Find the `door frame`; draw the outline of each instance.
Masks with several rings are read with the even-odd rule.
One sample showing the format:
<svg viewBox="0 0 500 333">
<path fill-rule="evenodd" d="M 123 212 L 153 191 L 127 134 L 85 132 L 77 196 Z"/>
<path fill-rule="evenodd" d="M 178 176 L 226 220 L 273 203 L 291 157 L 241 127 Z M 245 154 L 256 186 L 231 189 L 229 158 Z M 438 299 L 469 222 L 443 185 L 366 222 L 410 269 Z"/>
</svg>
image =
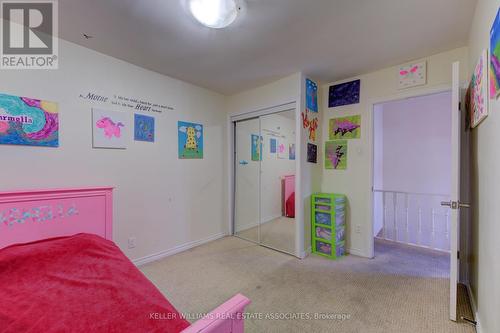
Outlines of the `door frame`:
<svg viewBox="0 0 500 333">
<path fill-rule="evenodd" d="M 370 118 L 369 125 L 369 134 L 368 136 L 370 140 L 369 149 L 369 188 L 367 188 L 369 195 L 368 205 L 367 209 L 369 214 L 368 215 L 370 219 L 369 230 L 366 241 L 369 249 L 368 257 L 373 259 L 375 255 L 374 246 L 375 244 L 373 235 L 374 231 L 374 203 L 373 205 L 374 195 L 373 191 L 374 187 L 374 164 L 375 160 L 374 155 L 374 141 L 375 137 L 374 132 L 374 110 L 376 105 L 390 102 L 412 98 L 425 96 L 447 92 L 451 92 L 452 88 L 452 84 L 444 84 L 430 87 L 417 88 L 409 90 L 404 90 L 399 93 L 382 97 L 371 99 L 368 103 L 368 114 Z"/>
<path fill-rule="evenodd" d="M 295 122 L 296 134 L 295 143 L 296 147 L 295 174 L 296 185 L 295 194 L 296 198 L 301 198 L 301 174 L 300 169 L 301 153 L 299 148 L 301 140 L 301 116 L 300 103 L 297 99 L 272 106 L 254 110 L 238 111 L 228 114 L 227 119 L 227 135 L 228 171 L 227 175 L 228 187 L 228 212 L 227 219 L 229 235 L 234 235 L 235 201 L 235 171 L 236 165 L 235 152 L 235 124 L 236 122 L 276 113 L 295 110 Z M 299 204 L 302 200 L 295 200 L 295 253 L 289 253 L 259 243 L 259 245 L 288 254 L 292 255 L 298 258 L 303 258 L 304 254 L 304 243 L 299 241 L 304 239 L 304 221 L 303 219 L 304 209 L 303 205 Z"/>
</svg>

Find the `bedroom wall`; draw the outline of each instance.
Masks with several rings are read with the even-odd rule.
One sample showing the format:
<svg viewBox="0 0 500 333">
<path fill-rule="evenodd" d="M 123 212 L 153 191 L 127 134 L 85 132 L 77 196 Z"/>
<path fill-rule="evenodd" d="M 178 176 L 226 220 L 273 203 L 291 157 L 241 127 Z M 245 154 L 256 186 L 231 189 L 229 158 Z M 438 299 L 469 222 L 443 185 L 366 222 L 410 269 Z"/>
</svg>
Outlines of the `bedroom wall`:
<svg viewBox="0 0 500 333">
<path fill-rule="evenodd" d="M 361 115 L 361 139 L 349 140 L 347 170 L 326 170 L 322 168 L 321 190 L 325 192 L 345 193 L 348 198 L 348 213 L 347 246 L 351 253 L 368 257 L 372 255 L 370 246 L 372 237 L 370 224 L 372 223 L 370 203 L 372 182 L 371 175 L 371 156 L 373 144 L 371 129 L 372 120 L 371 115 L 371 104 L 377 103 L 426 91 L 451 86 L 452 70 L 452 62 L 461 61 L 461 77 L 465 78 L 467 73 L 468 53 L 467 48 L 463 47 L 416 60 L 427 60 L 427 82 L 425 86 L 411 88 L 401 91 L 397 89 L 397 67 L 387 68 L 340 81 L 322 85 L 321 89 L 322 123 L 322 141 L 318 151 L 324 155 L 324 141 L 328 140 L 328 120 L 335 117 L 350 115 Z M 333 108 L 328 108 L 328 90 L 330 85 L 361 78 L 360 103 L 356 104 Z"/>
<path fill-rule="evenodd" d="M 0 91 L 4 93 L 53 101 L 59 103 L 60 121 L 60 148 L 49 148 L 1 145 L 0 150 L 2 161 L 0 180 L 0 190 L 115 185 L 114 210 L 114 240 L 132 260 L 160 253 L 169 253 L 203 241 L 219 237 L 227 233 L 226 213 L 227 209 L 225 148 L 226 142 L 226 130 L 225 97 L 207 90 L 138 67 L 65 41 L 60 41 L 60 66 L 58 70 L 5 70 L 1 72 Z M 122 111 L 133 118 L 133 110 L 121 108 L 104 103 L 86 101 L 78 96 L 89 92 L 110 96 L 117 94 L 172 106 L 175 110 L 168 110 L 156 115 L 156 143 L 134 142 L 131 133 L 127 150 L 92 149 L 91 107 Z M 204 160 L 178 160 L 177 155 L 177 120 L 197 122 L 204 125 Z M 127 249 L 128 237 L 136 237 L 136 248 Z"/>
<path fill-rule="evenodd" d="M 498 142 L 500 142 L 500 100 L 489 100 L 489 115 L 481 124 L 472 131 L 471 149 L 472 157 L 472 227 L 473 231 L 470 282 L 474 302 L 477 310 L 476 318 L 479 322 L 478 333 L 500 332 L 500 316 L 498 315 L 500 307 L 500 262 L 497 255 L 500 251 L 500 243 L 498 239 L 500 232 L 500 206 L 497 201 L 500 196 L 500 155 L 498 151 Z M 483 49 L 489 49 L 489 33 L 500 4 L 500 0 L 478 0 L 469 37 L 469 49 L 470 55 L 468 65 L 471 74 Z"/>
</svg>

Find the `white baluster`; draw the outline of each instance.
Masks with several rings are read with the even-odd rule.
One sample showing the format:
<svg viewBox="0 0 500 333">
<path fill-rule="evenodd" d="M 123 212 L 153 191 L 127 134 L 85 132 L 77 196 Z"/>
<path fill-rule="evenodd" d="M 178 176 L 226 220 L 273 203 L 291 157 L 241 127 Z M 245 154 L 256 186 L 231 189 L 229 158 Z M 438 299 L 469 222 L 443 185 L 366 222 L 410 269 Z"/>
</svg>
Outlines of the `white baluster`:
<svg viewBox="0 0 500 333">
<path fill-rule="evenodd" d="M 449 240 L 449 214 L 448 210 L 445 214 L 445 235 L 447 240 Z"/>
<path fill-rule="evenodd" d="M 417 245 L 421 245 L 422 229 L 422 209 L 419 205 L 418 210 L 418 226 L 417 241 Z"/>
<path fill-rule="evenodd" d="M 405 224 L 406 232 L 406 243 L 410 243 L 409 232 L 409 196 L 407 192 L 405 195 L 405 202 L 406 220 Z"/>
<path fill-rule="evenodd" d="M 382 192 L 382 196 L 383 212 L 383 238 L 386 239 L 387 239 L 386 230 L 386 215 L 387 211 L 386 204 L 386 192 Z"/>
<path fill-rule="evenodd" d="M 432 217 L 431 234 L 431 246 L 429 246 L 433 249 L 435 249 L 435 212 L 434 208 L 432 208 L 431 213 L 432 213 Z"/>
<path fill-rule="evenodd" d="M 393 229 L 394 227 L 393 235 L 394 241 L 398 241 L 398 237 L 397 218 L 397 193 L 393 193 Z"/>
</svg>

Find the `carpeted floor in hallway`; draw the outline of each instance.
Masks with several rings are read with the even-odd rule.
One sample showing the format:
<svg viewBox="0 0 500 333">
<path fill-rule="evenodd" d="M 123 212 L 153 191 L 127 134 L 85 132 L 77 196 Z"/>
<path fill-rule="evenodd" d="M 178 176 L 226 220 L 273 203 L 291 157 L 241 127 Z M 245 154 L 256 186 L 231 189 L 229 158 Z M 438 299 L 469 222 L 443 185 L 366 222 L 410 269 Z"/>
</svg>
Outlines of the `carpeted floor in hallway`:
<svg viewBox="0 0 500 333">
<path fill-rule="evenodd" d="M 449 258 L 447 254 L 380 241 L 376 241 L 376 259 L 366 259 L 350 255 L 336 261 L 332 261 L 312 255 L 302 260 L 268 249 L 234 237 L 227 237 L 141 267 L 143 272 L 181 312 L 194 314 L 208 312 L 235 294 L 241 293 L 253 300 L 248 310 L 252 318 L 246 320 L 245 325 L 246 332 L 391 332 L 403 333 L 432 332 L 446 333 L 475 332 L 471 325 L 464 323 L 455 323 L 448 320 Z M 300 313 L 311 318 L 304 320 L 282 319 L 282 316 L 295 317 Z M 315 319 L 316 314 L 326 314 L 330 319 Z M 278 317 L 281 319 L 258 319 L 264 317 Z"/>
</svg>

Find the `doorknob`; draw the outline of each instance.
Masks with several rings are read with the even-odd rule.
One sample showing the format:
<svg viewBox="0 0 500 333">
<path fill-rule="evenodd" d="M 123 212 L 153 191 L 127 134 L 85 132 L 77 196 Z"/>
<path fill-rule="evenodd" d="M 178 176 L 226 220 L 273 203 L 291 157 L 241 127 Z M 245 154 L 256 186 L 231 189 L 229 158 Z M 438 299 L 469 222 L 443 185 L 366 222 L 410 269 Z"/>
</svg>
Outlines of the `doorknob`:
<svg viewBox="0 0 500 333">
<path fill-rule="evenodd" d="M 441 204 L 441 206 L 446 206 L 451 208 L 452 209 L 466 208 L 470 208 L 470 204 L 457 201 L 442 201 Z"/>
</svg>

